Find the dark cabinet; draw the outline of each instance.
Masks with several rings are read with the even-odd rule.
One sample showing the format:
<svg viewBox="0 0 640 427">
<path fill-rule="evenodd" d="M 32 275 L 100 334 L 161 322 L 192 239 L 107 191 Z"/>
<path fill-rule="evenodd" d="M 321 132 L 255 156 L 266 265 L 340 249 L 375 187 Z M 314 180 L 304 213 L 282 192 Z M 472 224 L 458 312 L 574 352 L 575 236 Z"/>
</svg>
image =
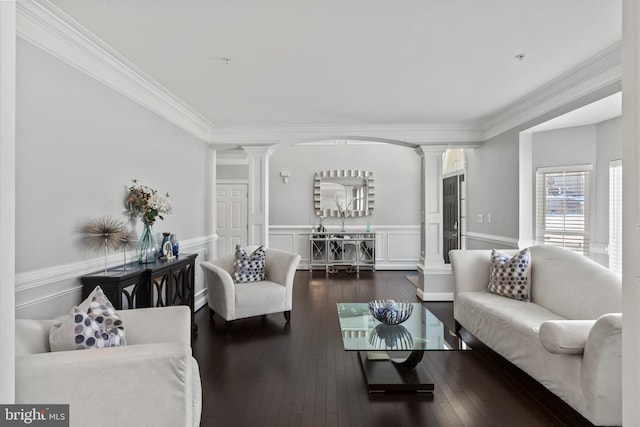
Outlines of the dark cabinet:
<svg viewBox="0 0 640 427">
<path fill-rule="evenodd" d="M 168 260 L 158 259 L 155 263 L 141 264 L 134 262 L 123 266 L 108 270 L 107 274 L 101 273 L 81 277 L 83 299 L 87 297 L 98 284 L 116 309 L 130 309 L 146 307 L 157 307 L 181 305 L 186 305 L 190 307 L 193 334 L 197 333 L 197 327 L 194 321 L 195 268 L 196 254 L 179 254 L 176 258 Z"/>
</svg>

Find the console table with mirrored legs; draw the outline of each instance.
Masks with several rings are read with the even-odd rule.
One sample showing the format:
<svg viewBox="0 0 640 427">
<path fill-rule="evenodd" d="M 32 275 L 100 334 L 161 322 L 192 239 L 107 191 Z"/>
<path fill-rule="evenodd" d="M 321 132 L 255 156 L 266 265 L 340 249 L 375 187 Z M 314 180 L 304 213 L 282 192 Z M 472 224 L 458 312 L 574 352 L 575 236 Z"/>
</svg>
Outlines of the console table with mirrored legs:
<svg viewBox="0 0 640 427">
<path fill-rule="evenodd" d="M 327 275 L 330 273 L 336 272 L 342 267 L 354 270 L 359 277 L 360 269 L 369 269 L 375 272 L 375 263 L 376 259 L 375 254 L 376 234 L 372 232 L 314 232 L 310 234 L 310 271 L 317 269 L 324 269 Z"/>
</svg>

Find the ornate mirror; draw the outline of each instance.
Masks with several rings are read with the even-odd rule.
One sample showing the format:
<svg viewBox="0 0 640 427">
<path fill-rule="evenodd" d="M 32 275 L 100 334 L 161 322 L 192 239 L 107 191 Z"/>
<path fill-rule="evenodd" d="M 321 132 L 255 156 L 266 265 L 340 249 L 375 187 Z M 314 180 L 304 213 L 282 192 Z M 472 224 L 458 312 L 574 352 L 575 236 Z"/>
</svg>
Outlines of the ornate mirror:
<svg viewBox="0 0 640 427">
<path fill-rule="evenodd" d="M 314 203 L 316 216 L 325 217 L 340 217 L 340 210 L 345 210 L 345 217 L 354 217 L 371 215 L 374 207 L 374 185 L 372 172 L 361 170 L 328 170 L 315 173 L 314 182 Z"/>
</svg>

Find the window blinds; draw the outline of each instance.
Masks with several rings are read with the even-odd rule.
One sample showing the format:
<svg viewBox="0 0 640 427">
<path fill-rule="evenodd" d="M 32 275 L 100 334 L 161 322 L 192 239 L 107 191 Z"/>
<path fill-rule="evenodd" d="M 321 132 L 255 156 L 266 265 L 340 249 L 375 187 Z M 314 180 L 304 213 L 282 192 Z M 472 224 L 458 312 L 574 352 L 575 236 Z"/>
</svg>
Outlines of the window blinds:
<svg viewBox="0 0 640 427">
<path fill-rule="evenodd" d="M 589 255 L 590 239 L 590 199 L 589 195 L 591 166 L 587 165 L 562 168 L 541 168 L 537 169 L 536 210 L 536 239 L 539 244 L 547 244 L 570 249 L 585 255 Z"/>
</svg>

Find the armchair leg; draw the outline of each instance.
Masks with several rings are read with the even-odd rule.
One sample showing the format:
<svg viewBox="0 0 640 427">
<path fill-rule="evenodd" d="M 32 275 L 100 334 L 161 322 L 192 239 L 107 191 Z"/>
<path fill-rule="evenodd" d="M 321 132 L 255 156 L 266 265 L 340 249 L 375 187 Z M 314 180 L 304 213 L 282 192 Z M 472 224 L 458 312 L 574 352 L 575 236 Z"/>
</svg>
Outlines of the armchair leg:
<svg viewBox="0 0 640 427">
<path fill-rule="evenodd" d="M 291 311 L 290 310 L 288 311 L 284 311 L 284 315 L 286 322 L 290 322 Z"/>
<path fill-rule="evenodd" d="M 211 308 L 209 306 L 209 317 L 212 321 L 215 315 L 215 311 Z"/>
<path fill-rule="evenodd" d="M 227 332 L 231 330 L 233 322 L 233 320 L 226 320 L 225 323 L 225 331 Z"/>
</svg>

